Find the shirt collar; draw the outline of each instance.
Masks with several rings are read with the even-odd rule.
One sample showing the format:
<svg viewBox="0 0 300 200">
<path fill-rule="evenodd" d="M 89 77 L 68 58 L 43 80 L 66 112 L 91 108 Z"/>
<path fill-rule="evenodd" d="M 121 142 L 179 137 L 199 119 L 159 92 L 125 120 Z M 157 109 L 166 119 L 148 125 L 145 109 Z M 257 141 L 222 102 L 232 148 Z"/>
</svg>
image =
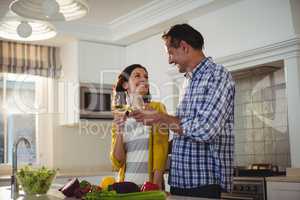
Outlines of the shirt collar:
<svg viewBox="0 0 300 200">
<path fill-rule="evenodd" d="M 202 59 L 200 63 L 191 71 L 193 72 L 186 72 L 184 75 L 185 78 L 188 79 L 192 79 L 193 77 L 193 76 L 198 69 L 199 68 L 203 65 L 205 64 L 206 60 L 212 59 L 210 58 L 212 57 L 207 57 L 203 59 Z"/>
<path fill-rule="evenodd" d="M 192 74 L 193 76 L 192 72 L 186 72 L 184 75 L 185 78 L 188 79 L 192 79 Z"/>
</svg>

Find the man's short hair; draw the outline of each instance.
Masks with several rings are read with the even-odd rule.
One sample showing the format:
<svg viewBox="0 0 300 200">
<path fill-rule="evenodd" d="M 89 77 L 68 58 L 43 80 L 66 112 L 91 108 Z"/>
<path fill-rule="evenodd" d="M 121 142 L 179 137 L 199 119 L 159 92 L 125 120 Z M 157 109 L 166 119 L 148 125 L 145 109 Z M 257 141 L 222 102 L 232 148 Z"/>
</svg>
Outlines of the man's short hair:
<svg viewBox="0 0 300 200">
<path fill-rule="evenodd" d="M 195 49 L 202 50 L 204 44 L 204 40 L 203 37 L 200 32 L 195 29 L 191 26 L 187 24 L 178 24 L 173 26 L 161 36 L 165 40 L 169 38 L 170 38 L 170 43 L 172 47 L 177 48 L 178 48 L 181 41 L 185 41 L 187 43 Z"/>
</svg>

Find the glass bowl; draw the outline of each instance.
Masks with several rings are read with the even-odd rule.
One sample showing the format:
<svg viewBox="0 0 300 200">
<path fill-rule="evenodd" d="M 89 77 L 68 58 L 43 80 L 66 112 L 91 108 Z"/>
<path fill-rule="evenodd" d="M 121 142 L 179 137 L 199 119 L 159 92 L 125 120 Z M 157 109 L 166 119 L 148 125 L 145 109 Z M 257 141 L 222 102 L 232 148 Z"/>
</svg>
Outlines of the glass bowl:
<svg viewBox="0 0 300 200">
<path fill-rule="evenodd" d="M 24 191 L 26 195 L 45 194 L 47 193 L 56 175 L 56 170 L 48 169 L 45 167 L 37 168 L 33 168 L 29 166 L 26 166 L 22 168 L 17 172 L 17 179 Z"/>
</svg>

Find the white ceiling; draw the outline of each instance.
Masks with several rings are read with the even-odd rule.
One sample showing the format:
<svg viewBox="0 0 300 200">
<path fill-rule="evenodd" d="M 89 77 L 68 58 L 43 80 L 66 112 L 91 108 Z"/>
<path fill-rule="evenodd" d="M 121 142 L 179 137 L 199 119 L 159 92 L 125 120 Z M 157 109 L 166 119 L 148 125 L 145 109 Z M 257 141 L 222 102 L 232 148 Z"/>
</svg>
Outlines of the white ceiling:
<svg viewBox="0 0 300 200">
<path fill-rule="evenodd" d="M 84 23 L 98 25 L 102 26 L 108 24 L 115 19 L 121 16 L 126 14 L 131 11 L 136 9 L 154 0 L 87 0 L 90 7 L 89 13 L 83 18 L 77 21 L 81 22 L 79 23 Z M 3 17 L 8 10 L 9 4 L 14 0 L 0 0 L 1 17 Z"/>
<path fill-rule="evenodd" d="M 215 10 L 239 1 L 240 0 L 228 0 L 224 1 L 218 0 L 87 0 L 90 7 L 88 15 L 81 19 L 67 22 L 52 22 L 58 31 L 58 35 L 53 39 L 47 41 L 43 41 L 42 43 L 55 45 L 60 45 L 74 39 L 88 40 L 125 45 L 135 42 L 141 39 L 160 32 L 170 26 L 171 24 L 185 22 L 190 18 Z M 0 19 L 2 19 L 7 13 L 9 9 L 9 4 L 14 0 L 0 0 Z"/>
<path fill-rule="evenodd" d="M 136 9 L 154 0 L 88 0 L 88 2 L 90 6 L 90 11 L 87 16 L 79 20 L 80 23 L 84 23 L 98 25 L 107 25 L 115 19 L 124 15 L 125 15 L 131 11 Z"/>
</svg>

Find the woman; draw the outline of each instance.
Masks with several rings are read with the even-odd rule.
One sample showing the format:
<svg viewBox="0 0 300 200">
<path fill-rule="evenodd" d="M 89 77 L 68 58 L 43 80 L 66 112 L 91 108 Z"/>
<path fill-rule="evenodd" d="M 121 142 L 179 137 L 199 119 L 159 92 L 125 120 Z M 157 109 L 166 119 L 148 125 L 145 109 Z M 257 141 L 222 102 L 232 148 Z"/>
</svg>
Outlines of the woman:
<svg viewBox="0 0 300 200">
<path fill-rule="evenodd" d="M 168 151 L 168 132 L 166 131 L 159 130 L 159 125 L 157 124 L 151 127 L 145 126 L 140 123 L 137 123 L 133 118 L 129 118 L 124 114 L 120 116 L 115 113 L 112 131 L 112 144 L 110 156 L 114 167 L 119 169 L 119 181 L 130 181 L 140 185 L 147 181 L 157 184 L 162 188 L 163 181 L 163 177 Z M 114 92 L 126 92 L 128 99 L 134 99 L 138 96 L 142 97 L 145 109 L 154 109 L 165 114 L 166 110 L 165 107 L 162 103 L 151 101 L 151 96 L 149 91 L 148 74 L 146 68 L 138 64 L 134 64 L 125 68 L 119 76 Z"/>
</svg>

